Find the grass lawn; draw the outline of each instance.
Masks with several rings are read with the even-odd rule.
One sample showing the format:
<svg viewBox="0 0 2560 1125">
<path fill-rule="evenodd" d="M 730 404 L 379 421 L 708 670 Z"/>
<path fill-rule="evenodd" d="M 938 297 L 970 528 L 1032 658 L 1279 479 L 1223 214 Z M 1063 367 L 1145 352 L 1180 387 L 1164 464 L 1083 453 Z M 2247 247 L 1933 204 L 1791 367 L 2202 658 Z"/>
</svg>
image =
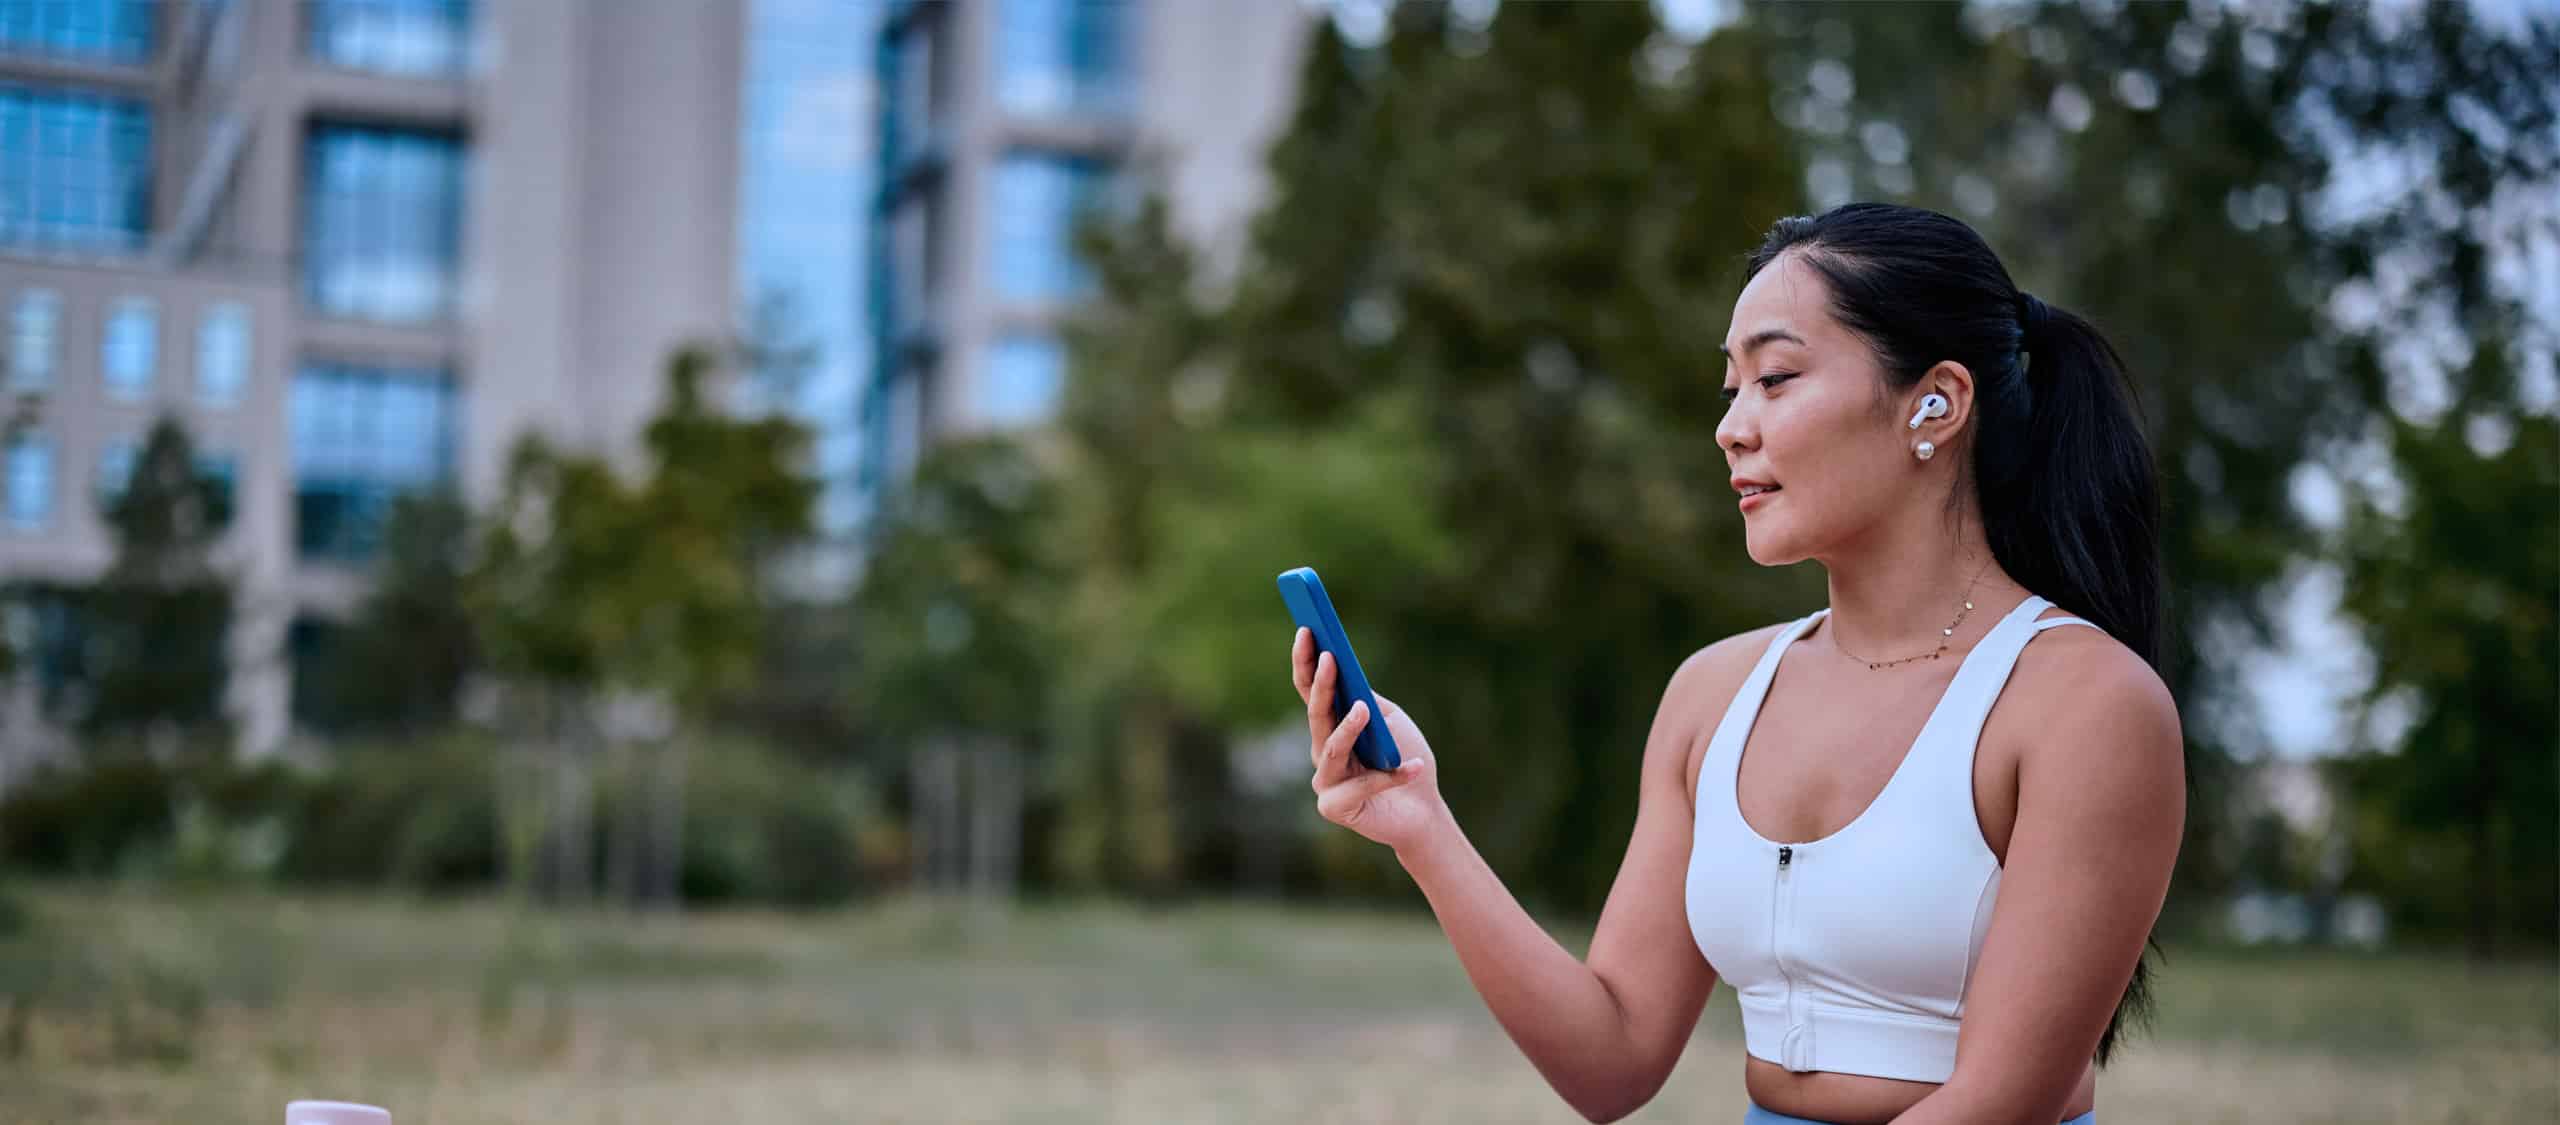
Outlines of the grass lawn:
<svg viewBox="0 0 2560 1125">
<path fill-rule="evenodd" d="M 1490 1021 L 1427 916 L 1237 905 L 1025 907 L 973 934 L 962 911 L 907 901 L 826 914 L 722 913 L 653 921 L 548 913 L 520 916 L 497 904 L 49 887 L 14 892 L 24 915 L 0 941 L 0 1122 L 275 1123 L 295 1096 L 383 1102 L 407 1125 L 434 1123 L 1117 1121 L 1576 1122 Z M 2174 949 L 2162 981 L 2162 1020 L 2101 1082 L 2100 1119 L 2113 1122 L 2560 1121 L 2560 968 L 2546 961 L 2486 968 L 2415 956 L 2279 955 Z M 1738 1122 L 1742 1052 L 1732 999 L 1720 992 L 1671 1085 L 1633 1121 Z"/>
</svg>

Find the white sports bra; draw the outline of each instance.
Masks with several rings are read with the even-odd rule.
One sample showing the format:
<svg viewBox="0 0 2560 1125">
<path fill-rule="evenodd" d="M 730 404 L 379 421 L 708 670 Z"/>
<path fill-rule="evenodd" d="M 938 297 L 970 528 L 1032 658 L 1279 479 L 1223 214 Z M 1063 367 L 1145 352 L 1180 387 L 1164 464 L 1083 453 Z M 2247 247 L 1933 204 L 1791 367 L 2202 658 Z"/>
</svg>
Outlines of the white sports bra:
<svg viewBox="0 0 2560 1125">
<path fill-rule="evenodd" d="M 1740 816 L 1735 787 L 1744 745 L 1786 648 L 1829 612 L 1821 610 L 1781 630 L 1740 688 L 1713 734 L 1698 775 L 1694 843 L 1686 880 L 1686 911 L 1694 937 L 1712 968 L 1737 991 L 1749 1054 L 1797 1072 L 1822 1071 L 1935 1083 L 1950 1079 L 1969 980 L 1990 920 L 2001 868 L 1984 839 L 1973 805 L 1973 764 L 1979 733 L 2026 643 L 2047 627 L 2093 624 L 2075 617 L 2035 620 L 2052 603 L 2032 594 L 2000 620 L 1968 655 L 1881 794 L 1845 828 L 1816 841 L 1782 844 L 1762 838 Z"/>
</svg>

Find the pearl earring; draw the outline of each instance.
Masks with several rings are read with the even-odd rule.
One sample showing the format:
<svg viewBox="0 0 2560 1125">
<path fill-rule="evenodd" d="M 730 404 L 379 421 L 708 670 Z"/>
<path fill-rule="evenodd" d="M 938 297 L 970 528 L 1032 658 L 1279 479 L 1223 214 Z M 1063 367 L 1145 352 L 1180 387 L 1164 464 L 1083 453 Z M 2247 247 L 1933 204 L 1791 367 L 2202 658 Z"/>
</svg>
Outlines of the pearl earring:
<svg viewBox="0 0 2560 1125">
<path fill-rule="evenodd" d="M 1907 423 L 1907 428 L 1916 430 L 1924 418 L 1933 419 L 1945 416 L 1949 408 L 1948 400 L 1940 394 L 1930 393 L 1923 397 L 1919 409 Z"/>
<path fill-rule="evenodd" d="M 1915 456 L 1922 461 L 1928 461 L 1934 456 L 1935 448 L 1933 441 L 1921 440 L 1914 448 Z"/>
</svg>

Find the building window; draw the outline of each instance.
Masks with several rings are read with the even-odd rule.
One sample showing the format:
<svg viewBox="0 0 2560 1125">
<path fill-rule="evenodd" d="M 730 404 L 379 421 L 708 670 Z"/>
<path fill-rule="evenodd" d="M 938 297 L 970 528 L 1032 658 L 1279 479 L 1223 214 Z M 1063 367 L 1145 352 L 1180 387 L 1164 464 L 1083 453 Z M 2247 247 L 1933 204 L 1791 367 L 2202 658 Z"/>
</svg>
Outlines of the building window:
<svg viewBox="0 0 2560 1125">
<path fill-rule="evenodd" d="M 894 68 L 888 87 L 894 100 L 892 112 L 897 157 L 902 161 L 928 149 L 933 141 L 941 101 L 936 92 L 937 73 L 935 20 L 921 17 L 912 20 L 898 35 L 891 64 Z"/>
<path fill-rule="evenodd" d="M 29 430 L 22 430 L 8 439 L 0 462 L 5 468 L 5 518 L 11 528 L 25 530 L 43 529 L 50 521 L 53 496 L 53 450 L 51 442 L 42 435 Z"/>
<path fill-rule="evenodd" d="M 158 360 L 158 323 L 156 303 L 149 298 L 129 297 L 117 299 L 110 305 L 103 337 L 101 364 L 108 396 L 124 401 L 138 401 L 150 397 Z"/>
<path fill-rule="evenodd" d="M 465 0 L 307 0 L 305 11 L 306 47 L 310 57 L 333 66 L 397 76 L 441 77 L 461 74 L 467 64 L 472 6 Z"/>
<path fill-rule="evenodd" d="M 238 461 L 237 454 L 225 452 L 199 452 L 195 461 L 198 478 L 210 489 L 211 518 L 215 527 L 227 527 L 236 508 Z"/>
<path fill-rule="evenodd" d="M 1073 240 L 1078 219 L 1096 199 L 1103 182 L 1102 166 L 1090 160 L 1047 153 L 1019 151 L 1006 154 L 998 164 L 992 190 L 991 241 L 996 292 L 1003 298 L 1021 301 L 1054 301 L 1078 297 L 1090 287 L 1089 274 L 1075 253 Z"/>
<path fill-rule="evenodd" d="M 33 675 L 37 688 L 37 713 L 50 718 L 64 718 L 69 697 L 82 676 L 89 648 L 89 629 L 79 590 L 61 585 L 40 582 L 8 592 L 6 609 L 0 609 L 8 648 L 17 659 L 16 668 Z"/>
<path fill-rule="evenodd" d="M 140 439 L 126 438 L 111 441 L 100 450 L 95 470 L 95 486 L 102 504 L 112 504 L 120 498 L 130 483 L 141 449 Z"/>
<path fill-rule="evenodd" d="M 199 400 L 207 405 L 221 407 L 237 405 L 248 381 L 251 352 L 251 314 L 246 302 L 226 301 L 208 305 L 198 326 L 196 356 L 196 380 Z"/>
<path fill-rule="evenodd" d="M 0 243 L 24 247 L 85 252 L 126 252 L 143 247 L 149 226 L 150 116 L 141 102 L 0 84 Z"/>
<path fill-rule="evenodd" d="M 148 60 L 153 48 L 157 0 L 0 0 L 0 50 L 62 55 L 94 60 L 136 63 Z"/>
<path fill-rule="evenodd" d="M 457 137 L 434 132 L 351 126 L 320 126 L 313 129 L 306 148 L 303 212 L 306 301 L 319 312 L 378 321 L 415 322 L 446 318 L 452 310 L 462 218 L 463 146 Z"/>
<path fill-rule="evenodd" d="M 1054 336 L 1015 334 L 998 337 L 991 345 L 978 394 L 980 419 L 991 426 L 1008 427 L 1042 423 L 1054 413 L 1066 375 L 1066 350 Z"/>
<path fill-rule="evenodd" d="M 1129 109 L 1127 0 L 1003 0 L 999 7 L 998 48 L 998 96 L 1004 109 L 1023 114 L 1097 113 L 1122 114 Z"/>
<path fill-rule="evenodd" d="M 902 337 L 930 330 L 934 297 L 938 289 L 939 272 L 936 265 L 944 233 L 939 226 L 935 196 L 921 192 L 903 199 L 892 220 L 891 249 L 894 276 L 891 295 L 897 333 Z"/>
<path fill-rule="evenodd" d="M 51 386 L 57 364 L 61 301 L 58 293 L 48 290 L 27 290 L 19 293 L 10 313 L 8 364 L 8 387 L 13 390 L 41 390 Z"/>
<path fill-rule="evenodd" d="M 457 403 L 451 381 L 442 371 L 311 364 L 297 374 L 291 390 L 290 412 L 297 548 L 302 557 L 353 561 L 369 558 L 379 549 L 382 527 L 393 501 L 402 494 L 432 489 L 448 479 L 455 456 Z"/>
</svg>

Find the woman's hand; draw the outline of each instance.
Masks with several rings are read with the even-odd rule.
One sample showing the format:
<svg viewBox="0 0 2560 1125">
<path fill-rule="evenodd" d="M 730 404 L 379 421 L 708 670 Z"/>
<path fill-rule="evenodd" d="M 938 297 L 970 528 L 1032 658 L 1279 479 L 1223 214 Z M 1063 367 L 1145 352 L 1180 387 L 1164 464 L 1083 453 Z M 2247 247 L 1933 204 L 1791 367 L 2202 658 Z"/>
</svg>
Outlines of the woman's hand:
<svg viewBox="0 0 2560 1125">
<path fill-rule="evenodd" d="M 1339 725 L 1332 719 L 1337 670 L 1329 653 L 1319 654 L 1309 630 L 1300 626 L 1292 643 L 1293 682 L 1307 708 L 1318 810 L 1328 820 L 1399 851 L 1417 843 L 1449 818 L 1436 784 L 1436 762 L 1426 740 L 1405 712 L 1382 694 L 1375 694 L 1402 761 L 1393 771 L 1372 770 L 1359 763 L 1351 748 L 1372 717 L 1364 703 L 1356 703 Z"/>
</svg>

